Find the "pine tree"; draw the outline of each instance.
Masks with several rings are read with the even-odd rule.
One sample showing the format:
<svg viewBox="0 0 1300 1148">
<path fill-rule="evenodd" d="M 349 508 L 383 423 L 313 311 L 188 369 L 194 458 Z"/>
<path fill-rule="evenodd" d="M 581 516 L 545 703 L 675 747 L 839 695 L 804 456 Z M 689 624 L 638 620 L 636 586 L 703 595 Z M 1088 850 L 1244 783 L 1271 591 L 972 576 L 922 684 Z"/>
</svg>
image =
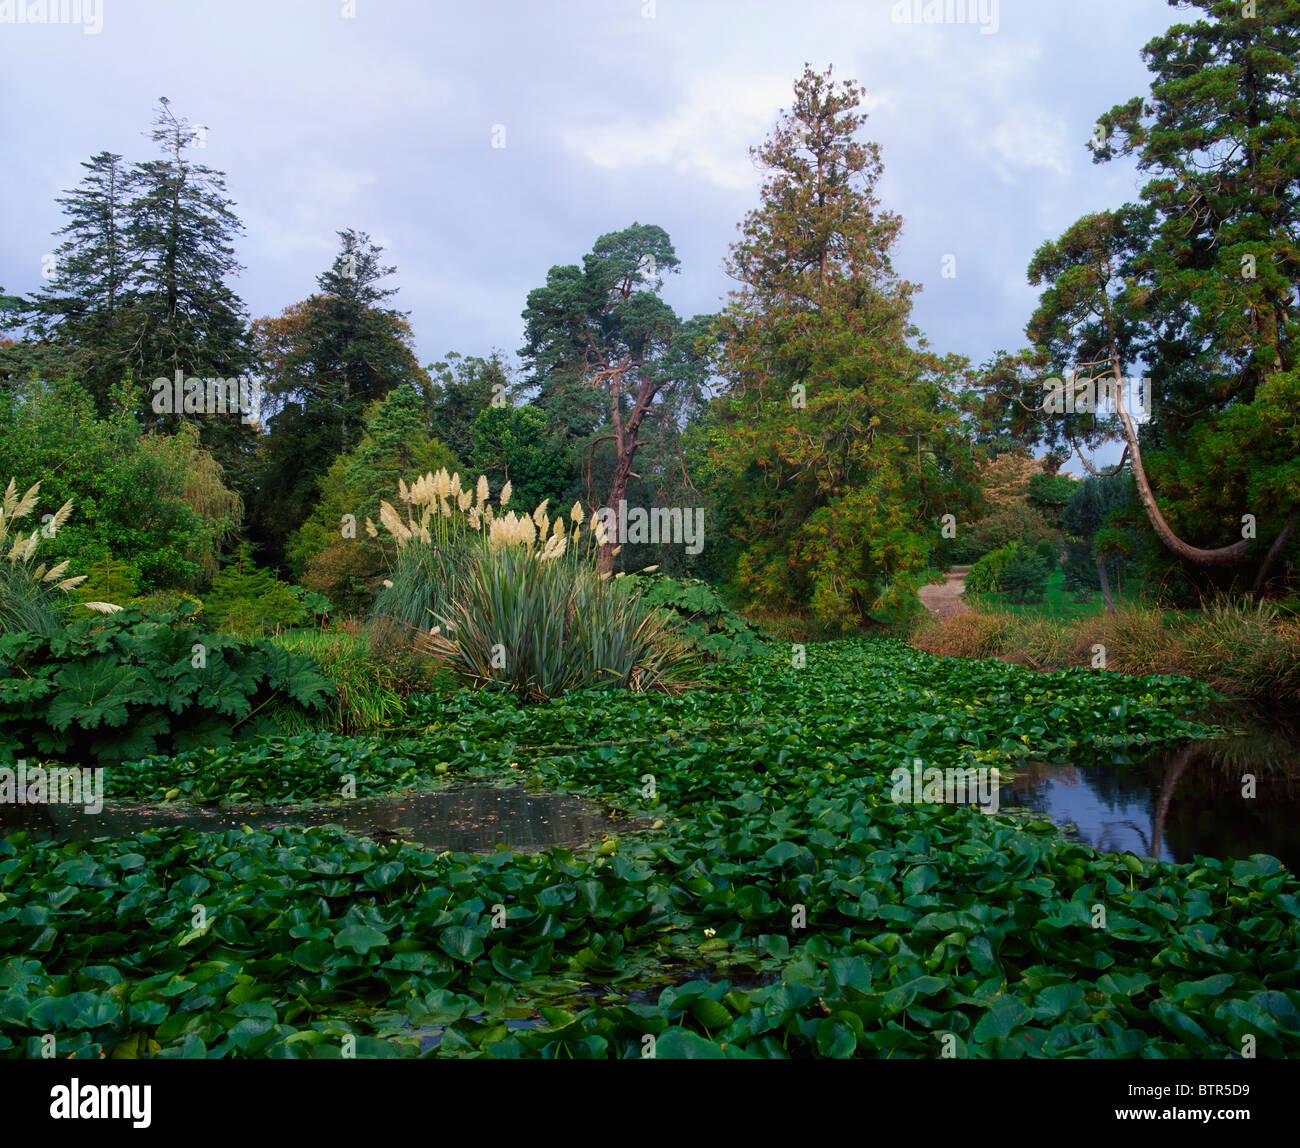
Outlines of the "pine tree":
<svg viewBox="0 0 1300 1148">
<path fill-rule="evenodd" d="M 1180 6 L 1200 8 L 1209 18 L 1175 26 L 1143 50 L 1153 78 L 1150 95 L 1116 106 L 1100 118 L 1092 146 L 1097 162 L 1131 154 L 1152 177 L 1142 189 L 1141 203 L 1086 216 L 1038 251 L 1030 268 L 1030 282 L 1047 287 L 1028 331 L 1039 357 L 1034 366 L 1091 384 L 1117 384 L 1120 406 L 1095 402 L 1096 410 L 1047 411 L 1046 433 L 1091 447 L 1108 436 L 1123 439 L 1140 503 L 1169 564 L 1178 559 L 1197 581 L 1231 580 L 1255 564 L 1255 588 L 1262 586 L 1273 563 L 1290 548 L 1300 500 L 1294 465 L 1300 446 L 1294 411 L 1300 399 L 1300 308 L 1293 290 L 1300 263 L 1295 237 L 1300 226 L 1300 155 L 1294 126 L 1300 115 L 1300 0 L 1259 0 L 1252 4 L 1207 0 L 1188 0 Z M 1144 364 L 1150 418 L 1138 429 L 1127 391 Z M 1020 405 L 1029 411 L 1036 404 L 1022 392 Z"/>
<path fill-rule="evenodd" d="M 685 391 L 698 395 L 708 374 L 707 357 L 700 351 L 711 318 L 702 316 L 683 322 L 660 296 L 664 274 L 674 272 L 680 265 L 667 233 L 655 225 L 637 225 L 599 237 L 582 266 L 553 266 L 545 285 L 530 292 L 524 314 L 527 343 L 521 351 L 539 393 L 534 403 L 553 421 L 564 427 L 564 441 L 583 446 L 590 466 L 590 455 L 601 442 L 613 443 L 608 476 L 596 489 L 616 524 L 632 478 L 636 454 L 655 428 L 661 432 L 674 397 L 679 404 Z M 602 548 L 598 569 L 611 571 L 616 543 L 611 540 Z"/>
<path fill-rule="evenodd" d="M 250 547 L 246 543 L 241 545 L 233 559 L 214 579 L 210 593 L 203 600 L 203 612 L 208 622 L 223 632 L 245 635 L 258 635 L 284 627 L 293 626 L 302 620 L 305 611 L 288 587 L 254 562 Z"/>
</svg>

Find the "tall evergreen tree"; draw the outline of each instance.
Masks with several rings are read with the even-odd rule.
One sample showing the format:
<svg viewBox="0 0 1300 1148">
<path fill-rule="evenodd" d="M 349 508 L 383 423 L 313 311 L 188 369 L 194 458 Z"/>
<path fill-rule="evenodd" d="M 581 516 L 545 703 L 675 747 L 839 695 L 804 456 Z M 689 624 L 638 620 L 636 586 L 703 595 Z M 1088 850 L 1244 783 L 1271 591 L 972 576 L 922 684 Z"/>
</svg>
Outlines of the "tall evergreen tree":
<svg viewBox="0 0 1300 1148">
<path fill-rule="evenodd" d="M 31 333 L 39 340 L 54 343 L 74 352 L 78 377 L 94 397 L 101 412 L 106 412 L 109 390 L 123 378 L 128 368 L 125 347 L 128 340 L 122 319 L 136 297 L 131 278 L 131 253 L 127 240 L 132 179 L 120 155 L 103 150 L 81 165 L 87 170 L 79 186 L 57 199 L 69 221 L 57 234 L 65 237 L 54 253 L 53 276 L 32 303 Z"/>
<path fill-rule="evenodd" d="M 411 347 L 412 333 L 405 314 L 382 304 L 398 290 L 377 285 L 396 270 L 379 262 L 382 251 L 366 234 L 349 229 L 339 233 L 342 248 L 329 269 L 318 277 L 319 292 L 275 318 L 257 319 L 252 328 L 266 383 L 269 434 L 261 445 L 259 489 L 252 510 L 255 534 L 273 562 L 282 558 L 284 539 L 305 521 L 317 499 L 319 484 L 334 460 L 360 442 L 367 408 L 404 382 L 426 390 L 430 384 Z"/>
<path fill-rule="evenodd" d="M 637 224 L 599 238 L 581 266 L 555 266 L 548 273 L 546 285 L 530 292 L 524 314 L 527 342 L 521 352 L 539 392 L 535 403 L 550 417 L 564 426 L 567 439 L 582 444 L 588 453 L 604 442 L 612 443 L 611 468 L 597 495 L 618 522 L 621 502 L 626 498 L 637 453 L 654 428 L 661 431 L 670 397 L 684 391 L 698 394 L 709 375 L 708 361 L 700 349 L 711 317 L 682 321 L 660 296 L 664 274 L 675 272 L 679 264 L 668 235 L 658 226 Z M 598 565 L 604 573 L 612 569 L 616 544 L 612 539 L 602 550 Z"/>
<path fill-rule="evenodd" d="M 1240 578 L 1252 565 L 1257 590 L 1278 558 L 1296 549 L 1293 531 L 1300 508 L 1300 432 L 1293 414 L 1300 397 L 1300 307 L 1294 287 L 1300 268 L 1300 152 L 1295 125 L 1300 117 L 1300 0 L 1180 0 L 1177 7 L 1201 9 L 1207 18 L 1175 26 L 1143 50 L 1153 78 L 1149 97 L 1132 99 L 1101 116 L 1092 146 L 1097 162 L 1131 154 L 1152 177 L 1142 189 L 1141 203 L 1085 216 L 1035 254 L 1029 281 L 1047 287 L 1028 329 L 1039 357 L 1023 364 L 1080 380 L 1086 408 L 1062 411 L 1049 401 L 1044 421 L 1048 434 L 1092 445 L 1107 437 L 1122 438 L 1141 506 L 1166 557 L 1195 582 Z M 1126 380 L 1140 373 L 1150 378 L 1148 419 L 1137 427 Z M 1041 377 L 1023 380 L 1019 403 L 1026 411 L 1042 404 Z"/>
<path fill-rule="evenodd" d="M 178 369 L 186 377 L 233 377 L 246 372 L 250 365 L 244 305 L 227 284 L 227 277 L 241 270 L 230 243 L 243 229 L 225 192 L 224 173 L 190 162 L 187 152 L 197 138 L 187 120 L 176 118 L 166 97 L 161 98 L 151 137 L 163 152 L 163 158 L 136 165 L 130 177 L 133 191 L 126 240 L 130 253 L 129 287 L 132 291 L 128 363 L 145 386 L 156 377 L 172 378 Z"/>
<path fill-rule="evenodd" d="M 764 144 L 751 152 L 767 171 L 760 207 L 748 214 L 727 269 L 740 284 L 719 328 L 728 386 L 712 438 L 732 515 L 730 527 L 745 547 L 737 568 L 739 584 L 753 602 L 793 610 L 811 605 L 825 620 L 866 623 L 873 609 L 914 604 L 912 589 L 939 533 L 942 514 L 961 514 L 975 499 L 975 475 L 945 380 L 956 365 L 912 348 L 909 315 L 915 286 L 896 277 L 889 257 L 902 220 L 881 208 L 874 189 L 882 170 L 877 144 L 859 141 L 861 87 L 806 68 L 795 85 L 795 101 Z"/>
</svg>

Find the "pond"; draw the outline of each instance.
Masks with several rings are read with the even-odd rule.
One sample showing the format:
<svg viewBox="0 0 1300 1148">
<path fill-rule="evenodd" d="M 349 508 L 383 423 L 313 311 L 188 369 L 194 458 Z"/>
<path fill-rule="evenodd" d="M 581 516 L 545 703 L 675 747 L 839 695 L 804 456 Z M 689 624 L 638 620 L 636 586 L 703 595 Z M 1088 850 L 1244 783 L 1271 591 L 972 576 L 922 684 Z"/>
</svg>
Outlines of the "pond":
<svg viewBox="0 0 1300 1148">
<path fill-rule="evenodd" d="M 1027 762 L 1015 778 L 1000 785 L 1001 808 L 1028 808 L 1071 830 L 1080 841 L 1105 852 L 1128 852 L 1165 861 L 1189 862 L 1197 853 L 1217 858 L 1243 858 L 1255 853 L 1269 853 L 1300 872 L 1300 725 L 1293 715 L 1266 715 L 1240 705 L 1225 705 L 1200 716 L 1201 721 L 1243 731 L 1241 735 L 1184 744 L 1143 758 L 1110 752 L 1068 762 Z"/>
<path fill-rule="evenodd" d="M 553 846 L 573 848 L 629 823 L 626 818 L 614 820 L 597 807 L 570 795 L 527 791 L 523 788 L 469 787 L 423 794 L 351 801 L 345 804 L 324 806 L 223 808 L 131 803 L 106 803 L 98 814 L 87 813 L 82 806 L 0 804 L 0 835 L 27 828 L 36 836 L 75 841 L 108 836 L 132 836 L 151 828 L 183 827 L 216 833 L 245 825 L 254 828 L 289 825 L 334 825 L 376 839 L 399 839 L 439 851 L 492 852 L 499 844 L 524 852 Z"/>
</svg>

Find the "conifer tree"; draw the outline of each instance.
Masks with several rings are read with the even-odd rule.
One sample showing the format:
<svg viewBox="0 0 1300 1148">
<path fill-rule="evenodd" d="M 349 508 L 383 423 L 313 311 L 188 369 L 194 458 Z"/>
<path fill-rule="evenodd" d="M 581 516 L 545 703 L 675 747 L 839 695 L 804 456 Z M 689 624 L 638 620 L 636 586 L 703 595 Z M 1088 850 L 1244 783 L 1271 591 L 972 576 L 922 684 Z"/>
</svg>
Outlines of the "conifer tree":
<svg viewBox="0 0 1300 1148">
<path fill-rule="evenodd" d="M 1185 0 L 1177 6 L 1201 9 L 1206 18 L 1173 27 L 1143 50 L 1153 78 L 1149 96 L 1118 105 L 1100 117 L 1091 147 L 1098 163 L 1130 154 L 1150 176 L 1139 203 L 1085 216 L 1035 254 L 1029 281 L 1046 289 L 1027 330 L 1036 351 L 1020 365 L 1079 381 L 1065 412 L 1040 392 L 1042 374 L 1011 387 L 1025 412 L 1045 407 L 1040 421 L 1048 439 L 1092 446 L 1110 436 L 1122 440 L 1141 506 L 1168 565 L 1177 559 L 1196 581 L 1238 579 L 1254 565 L 1254 588 L 1261 588 L 1273 564 L 1290 549 L 1300 501 L 1294 463 L 1300 444 L 1294 412 L 1300 400 L 1300 306 L 1294 287 L 1300 268 L 1300 154 L 1294 127 L 1300 115 L 1300 0 Z M 1142 391 L 1148 418 L 1138 426 L 1131 380 L 1140 374 L 1151 381 Z"/>
<path fill-rule="evenodd" d="M 120 155 L 103 150 L 81 165 L 87 170 L 80 184 L 57 199 L 69 221 L 57 234 L 65 237 L 54 252 L 53 275 L 32 303 L 31 334 L 41 341 L 53 342 L 76 352 L 74 363 L 81 383 L 91 392 L 101 413 L 106 412 L 109 390 L 124 377 L 128 366 L 125 350 L 128 339 L 123 320 L 136 296 L 131 280 L 131 254 L 126 237 L 133 180 Z"/>
<path fill-rule="evenodd" d="M 258 538 L 268 558 L 279 560 L 286 537 L 306 520 L 318 498 L 319 485 L 334 461 L 361 441 L 366 410 L 404 382 L 427 390 L 430 382 L 411 349 L 412 333 L 405 314 L 382 304 L 398 290 L 377 285 L 396 270 L 379 262 L 382 251 L 365 233 L 350 229 L 340 232 L 341 248 L 330 268 L 318 277 L 319 292 L 275 318 L 258 319 L 252 326 L 266 384 L 269 433 L 260 447 L 259 486 L 252 510 Z"/>
<path fill-rule="evenodd" d="M 860 140 L 862 88 L 806 68 L 795 85 L 795 102 L 763 145 L 750 151 L 766 170 L 761 206 L 748 213 L 727 267 L 740 284 L 719 328 L 727 387 L 712 438 L 734 534 L 745 547 L 737 566 L 738 581 L 754 602 L 794 610 L 812 605 L 822 618 L 847 624 L 867 623 L 876 608 L 911 608 L 913 587 L 940 532 L 940 517 L 974 504 L 975 475 L 944 380 L 955 366 L 911 347 L 910 307 L 915 286 L 895 276 L 889 254 L 901 227 L 900 217 L 881 208 L 875 189 L 882 167 L 878 145 Z"/>
<path fill-rule="evenodd" d="M 131 175 L 132 195 L 126 241 L 130 259 L 129 287 L 132 293 L 128 355 L 137 379 L 146 385 L 157 376 L 171 378 L 178 369 L 186 377 L 235 377 L 250 367 L 244 305 L 225 281 L 241 269 L 235 258 L 232 241 L 243 229 L 225 192 L 224 173 L 190 161 L 188 152 L 198 137 L 186 119 L 176 117 L 165 97 L 161 98 L 151 137 L 163 153 L 162 158 L 135 165 Z"/>
<path fill-rule="evenodd" d="M 530 292 L 524 314 L 527 343 L 521 351 L 539 393 L 534 403 L 554 422 L 564 427 L 564 442 L 581 445 L 588 456 L 602 442 L 612 443 L 608 478 L 598 487 L 598 498 L 617 520 L 627 494 L 638 449 L 651 437 L 651 428 L 661 432 L 673 398 L 680 404 L 683 392 L 699 394 L 710 370 L 701 348 L 710 319 L 702 315 L 683 322 L 660 296 L 664 274 L 675 272 L 679 263 L 667 233 L 657 226 L 637 224 L 599 238 L 581 266 L 552 266 L 545 285 Z M 606 573 L 612 569 L 616 543 L 611 539 L 601 550 L 597 568 Z"/>
</svg>

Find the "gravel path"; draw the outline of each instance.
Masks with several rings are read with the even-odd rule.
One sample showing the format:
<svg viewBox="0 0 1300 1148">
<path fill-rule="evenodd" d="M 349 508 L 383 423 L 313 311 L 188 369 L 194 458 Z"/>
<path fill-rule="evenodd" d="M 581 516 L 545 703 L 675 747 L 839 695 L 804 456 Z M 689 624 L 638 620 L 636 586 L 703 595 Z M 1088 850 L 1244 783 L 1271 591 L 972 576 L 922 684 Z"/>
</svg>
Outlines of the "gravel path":
<svg viewBox="0 0 1300 1148">
<path fill-rule="evenodd" d="M 918 596 L 922 602 L 931 612 L 940 617 L 945 617 L 970 613 L 971 609 L 961 598 L 964 588 L 964 580 L 970 566 L 954 566 L 947 575 L 945 583 L 923 586 L 918 591 Z"/>
</svg>

